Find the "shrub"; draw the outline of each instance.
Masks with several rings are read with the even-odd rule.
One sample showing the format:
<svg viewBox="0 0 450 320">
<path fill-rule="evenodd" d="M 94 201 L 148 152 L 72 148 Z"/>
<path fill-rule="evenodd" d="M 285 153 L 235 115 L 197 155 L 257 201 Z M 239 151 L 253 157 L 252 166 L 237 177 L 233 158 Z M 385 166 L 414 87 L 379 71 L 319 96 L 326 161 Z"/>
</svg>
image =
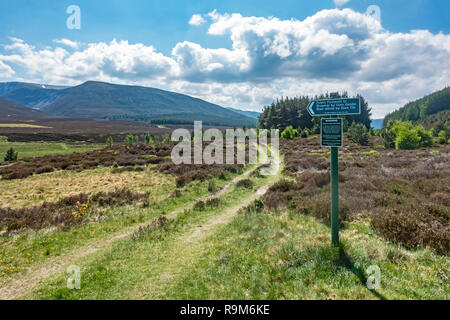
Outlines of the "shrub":
<svg viewBox="0 0 450 320">
<path fill-rule="evenodd" d="M 35 173 L 38 174 L 46 173 L 51 172 L 54 170 L 53 167 L 49 166 L 42 166 L 44 167 L 40 167 L 36 169 Z"/>
<path fill-rule="evenodd" d="M 200 200 L 201 201 L 196 202 L 193 207 L 193 210 L 198 211 L 204 211 L 206 207 L 205 202 Z"/>
<path fill-rule="evenodd" d="M 237 182 L 236 186 L 239 187 L 250 188 L 248 189 L 253 188 L 253 182 L 249 179 L 244 179 Z"/>
<path fill-rule="evenodd" d="M 395 143 L 396 135 L 394 131 L 390 128 L 389 127 L 384 129 L 381 132 L 381 137 L 383 138 L 384 142 L 384 147 L 387 148 L 395 148 Z"/>
<path fill-rule="evenodd" d="M 369 144 L 369 133 L 367 129 L 363 124 L 354 122 L 349 128 L 348 131 L 348 138 L 352 141 L 360 145 L 364 145 L 364 146 Z"/>
<path fill-rule="evenodd" d="M 387 209 L 386 211 L 372 214 L 371 225 L 387 239 L 400 244 L 409 249 L 419 247 L 430 247 L 439 254 L 448 254 L 450 245 L 448 221 L 444 218 L 439 217 L 432 214 L 431 210 L 426 210 L 426 208 L 414 209 Z"/>
<path fill-rule="evenodd" d="M 372 156 L 379 156 L 380 154 L 379 152 L 375 150 L 372 150 L 368 152 L 364 152 L 362 153 L 364 157 L 365 156 L 369 157 Z"/>
<path fill-rule="evenodd" d="M 130 149 L 132 145 L 134 140 L 134 136 L 132 134 L 128 134 L 125 139 L 125 147 L 128 151 Z"/>
<path fill-rule="evenodd" d="M 395 141 L 395 145 L 396 149 L 401 149 L 412 150 L 416 149 L 420 147 L 420 137 L 415 130 L 412 130 L 404 129 L 399 131 L 396 137 Z"/>
<path fill-rule="evenodd" d="M 420 126 L 417 127 L 417 132 L 420 138 L 420 145 L 424 147 L 428 147 L 432 146 L 433 142 L 432 134 L 431 130 L 429 131 Z"/>
<path fill-rule="evenodd" d="M 153 140 L 150 134 L 148 132 L 145 136 L 145 140 L 146 144 L 149 144 L 153 143 Z"/>
<path fill-rule="evenodd" d="M 308 128 L 304 128 L 306 129 L 302 130 L 300 136 L 303 138 L 307 138 L 311 133 L 309 129 Z"/>
<path fill-rule="evenodd" d="M 211 208 L 216 208 L 218 207 L 220 202 L 219 198 L 210 198 L 212 199 L 208 199 L 205 203 L 205 206 Z"/>
<path fill-rule="evenodd" d="M 176 185 L 178 188 L 182 187 L 188 182 L 188 178 L 184 175 L 177 177 L 176 181 Z"/>
<path fill-rule="evenodd" d="M 438 134 L 437 140 L 436 142 L 440 144 L 446 144 L 448 143 L 447 138 L 447 132 L 445 130 L 441 130 Z"/>
<path fill-rule="evenodd" d="M 5 136 L 0 136 L 0 143 L 4 143 L 8 142 L 8 138 Z"/>
<path fill-rule="evenodd" d="M 412 122 L 405 122 L 397 121 L 394 123 L 390 122 L 387 127 L 383 132 L 383 137 L 385 141 L 385 146 L 391 148 L 395 146 L 396 149 L 401 149 L 412 150 L 417 149 L 420 147 L 428 147 L 432 145 L 432 132 L 425 129 L 420 125 L 418 126 L 413 125 Z"/>
<path fill-rule="evenodd" d="M 216 184 L 215 184 L 214 180 L 210 180 L 208 184 L 208 191 L 211 192 L 216 192 L 217 190 Z"/>
<path fill-rule="evenodd" d="M 110 136 L 109 136 L 106 141 L 107 146 L 108 148 L 112 148 L 113 144 L 113 138 Z"/>
<path fill-rule="evenodd" d="M 16 151 L 11 147 L 11 148 L 7 150 L 6 155 L 5 153 L 4 161 L 17 161 L 18 156 L 18 152 Z"/>
<path fill-rule="evenodd" d="M 3 179 L 10 180 L 18 179 L 22 179 L 32 175 L 33 173 L 33 171 L 27 168 L 23 168 L 14 171 L 7 175 L 3 177 Z"/>
<path fill-rule="evenodd" d="M 171 140 L 169 135 L 168 134 L 164 134 L 162 140 L 163 143 L 169 143 Z"/>
<path fill-rule="evenodd" d="M 292 140 L 294 138 L 299 136 L 299 134 L 298 130 L 292 128 L 294 127 L 290 126 L 287 126 L 283 132 L 282 131 L 281 137 L 284 139 Z"/>
</svg>

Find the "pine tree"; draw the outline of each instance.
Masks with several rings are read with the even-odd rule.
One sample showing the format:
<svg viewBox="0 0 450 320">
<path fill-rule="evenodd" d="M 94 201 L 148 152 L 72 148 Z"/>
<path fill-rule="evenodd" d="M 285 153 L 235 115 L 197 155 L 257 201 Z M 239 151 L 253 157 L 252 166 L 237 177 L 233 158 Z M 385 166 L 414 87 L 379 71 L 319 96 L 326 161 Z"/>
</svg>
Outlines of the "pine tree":
<svg viewBox="0 0 450 320">
<path fill-rule="evenodd" d="M 113 138 L 110 136 L 109 136 L 106 141 L 107 146 L 108 148 L 112 148 L 113 144 Z"/>
<path fill-rule="evenodd" d="M 18 152 L 17 152 L 11 147 L 12 148 L 8 149 L 4 158 L 4 161 L 17 161 L 18 157 Z"/>
</svg>

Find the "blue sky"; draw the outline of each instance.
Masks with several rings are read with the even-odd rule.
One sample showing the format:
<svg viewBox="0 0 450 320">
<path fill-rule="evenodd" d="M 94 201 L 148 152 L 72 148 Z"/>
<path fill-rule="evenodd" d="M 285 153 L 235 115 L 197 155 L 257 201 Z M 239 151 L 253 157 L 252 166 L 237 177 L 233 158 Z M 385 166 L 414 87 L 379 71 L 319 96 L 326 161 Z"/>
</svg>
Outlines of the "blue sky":
<svg viewBox="0 0 450 320">
<path fill-rule="evenodd" d="M 182 1 L 168 0 L 51 1 L 0 0 L 0 81 L 28 81 L 58 84 L 77 84 L 89 79 L 131 84 L 148 85 L 193 95 L 226 106 L 257 110 L 275 98 L 283 95 L 312 94 L 335 90 L 365 94 L 373 106 L 375 116 L 381 116 L 405 103 L 449 84 L 449 62 L 450 2 L 446 0 L 324 0 L 307 1 L 223 0 Z M 67 15 L 66 10 L 69 5 L 78 5 L 81 10 L 81 30 L 69 30 L 66 26 Z M 381 15 L 381 24 L 372 18 L 363 18 L 369 5 L 379 6 Z M 196 22 L 190 18 L 198 14 Z M 428 73 L 433 68 L 433 77 Z"/>
</svg>

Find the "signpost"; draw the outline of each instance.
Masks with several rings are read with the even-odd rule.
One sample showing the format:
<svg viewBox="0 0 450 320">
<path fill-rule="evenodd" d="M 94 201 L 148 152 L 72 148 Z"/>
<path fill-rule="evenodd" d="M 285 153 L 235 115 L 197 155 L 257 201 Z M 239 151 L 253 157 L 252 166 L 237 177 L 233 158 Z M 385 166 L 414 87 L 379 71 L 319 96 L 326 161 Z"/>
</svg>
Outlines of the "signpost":
<svg viewBox="0 0 450 320">
<path fill-rule="evenodd" d="M 343 118 L 321 118 L 321 147 L 331 147 L 330 157 L 331 199 L 331 236 L 333 245 L 339 245 L 339 197 L 338 174 L 338 148 L 343 146 Z M 314 100 L 309 103 L 307 109 L 311 116 L 320 116 L 353 115 L 361 113 L 360 98 L 345 98 L 343 99 Z"/>
<path fill-rule="evenodd" d="M 321 147 L 343 147 L 343 118 L 321 118 Z"/>
<path fill-rule="evenodd" d="M 360 114 L 360 98 L 344 98 L 342 99 L 313 100 L 309 104 L 307 109 L 311 116 L 341 115 L 355 115 Z"/>
</svg>

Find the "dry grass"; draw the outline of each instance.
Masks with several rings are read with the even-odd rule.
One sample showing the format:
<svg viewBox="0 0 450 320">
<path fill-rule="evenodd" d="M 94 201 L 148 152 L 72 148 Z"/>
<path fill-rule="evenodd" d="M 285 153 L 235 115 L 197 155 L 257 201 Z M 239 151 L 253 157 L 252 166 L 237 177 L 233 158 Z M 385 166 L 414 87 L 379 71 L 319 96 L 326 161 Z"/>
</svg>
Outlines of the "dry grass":
<svg viewBox="0 0 450 320">
<path fill-rule="evenodd" d="M 49 173 L 31 176 L 22 180 L 5 180 L 0 183 L 0 207 L 5 207 L 18 208 L 35 205 L 41 205 L 44 201 L 53 202 L 65 197 L 81 193 L 92 194 L 100 192 L 110 192 L 116 189 L 127 188 L 138 192 L 148 191 L 164 185 L 175 185 L 175 179 L 172 177 L 147 168 L 145 171 L 139 171 L 117 173 L 113 173 L 111 168 L 99 168 L 101 169 L 85 170 L 80 172 L 72 171 L 57 171 Z"/>
<path fill-rule="evenodd" d="M 42 128 L 46 129 L 50 129 L 51 127 L 36 125 L 27 124 L 21 123 L 0 123 L 0 128 L 38 128 L 42 129 Z"/>
</svg>

